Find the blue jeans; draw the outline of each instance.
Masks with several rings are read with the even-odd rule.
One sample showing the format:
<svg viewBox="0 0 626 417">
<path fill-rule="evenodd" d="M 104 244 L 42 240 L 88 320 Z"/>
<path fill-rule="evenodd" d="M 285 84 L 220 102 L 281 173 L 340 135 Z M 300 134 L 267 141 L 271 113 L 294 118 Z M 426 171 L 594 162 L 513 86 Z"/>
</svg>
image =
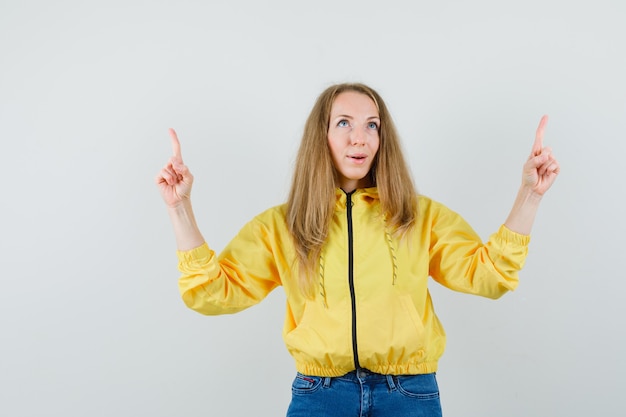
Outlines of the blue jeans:
<svg viewBox="0 0 626 417">
<path fill-rule="evenodd" d="M 292 399 L 286 417 L 332 417 L 336 416 L 347 417 L 442 417 L 439 392 L 435 374 L 405 375 L 400 376 L 376 374 L 365 370 L 351 372 L 341 377 L 325 377 L 309 376 L 298 373 L 292 384 Z"/>
</svg>

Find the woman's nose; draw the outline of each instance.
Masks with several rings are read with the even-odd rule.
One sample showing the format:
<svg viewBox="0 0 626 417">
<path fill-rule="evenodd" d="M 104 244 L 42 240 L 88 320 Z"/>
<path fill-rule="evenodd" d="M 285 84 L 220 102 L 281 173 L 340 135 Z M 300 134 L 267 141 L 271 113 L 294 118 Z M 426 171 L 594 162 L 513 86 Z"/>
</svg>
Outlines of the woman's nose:
<svg viewBox="0 0 626 417">
<path fill-rule="evenodd" d="M 357 128 L 352 129 L 351 136 L 351 141 L 353 145 L 361 145 L 365 143 L 366 137 L 365 133 L 362 129 L 357 127 Z"/>
</svg>

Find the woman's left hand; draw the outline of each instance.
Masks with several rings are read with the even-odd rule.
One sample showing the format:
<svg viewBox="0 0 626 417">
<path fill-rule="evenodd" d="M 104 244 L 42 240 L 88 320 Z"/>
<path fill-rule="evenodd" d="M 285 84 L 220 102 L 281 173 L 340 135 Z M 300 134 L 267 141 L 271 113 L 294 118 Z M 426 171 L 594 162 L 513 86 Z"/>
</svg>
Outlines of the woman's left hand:
<svg viewBox="0 0 626 417">
<path fill-rule="evenodd" d="M 523 178 L 522 185 L 538 195 L 542 195 L 551 187 L 560 171 L 560 167 L 558 162 L 554 156 L 550 147 L 543 147 L 543 138 L 545 127 L 548 120 L 548 116 L 544 115 L 541 120 L 537 129 L 534 143 L 529 157 L 523 168 Z"/>
</svg>

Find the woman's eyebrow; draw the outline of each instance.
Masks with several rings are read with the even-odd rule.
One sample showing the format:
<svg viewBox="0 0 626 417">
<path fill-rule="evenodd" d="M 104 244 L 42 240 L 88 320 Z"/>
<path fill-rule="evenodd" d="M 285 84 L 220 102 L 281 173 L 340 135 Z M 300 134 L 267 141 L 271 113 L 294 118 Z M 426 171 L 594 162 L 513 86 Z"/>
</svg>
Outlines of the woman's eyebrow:
<svg viewBox="0 0 626 417">
<path fill-rule="evenodd" d="M 341 117 L 342 118 L 348 118 L 352 119 L 355 117 L 345 114 L 340 114 L 338 115 L 332 116 L 333 119 Z M 380 117 L 378 116 L 370 116 L 365 119 L 367 120 L 376 119 L 380 119 Z"/>
</svg>

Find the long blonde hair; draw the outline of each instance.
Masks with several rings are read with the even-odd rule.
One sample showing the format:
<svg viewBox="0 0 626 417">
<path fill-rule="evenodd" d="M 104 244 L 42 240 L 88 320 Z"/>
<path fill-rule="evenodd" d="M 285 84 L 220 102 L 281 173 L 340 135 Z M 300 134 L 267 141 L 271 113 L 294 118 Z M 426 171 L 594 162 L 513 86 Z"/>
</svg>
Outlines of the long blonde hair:
<svg viewBox="0 0 626 417">
<path fill-rule="evenodd" d="M 287 224 L 294 240 L 300 276 L 299 285 L 304 295 L 312 296 L 315 285 L 315 270 L 324 244 L 326 240 L 336 201 L 335 193 L 338 175 L 332 161 L 327 138 L 331 108 L 337 96 L 346 91 L 358 92 L 371 98 L 378 109 L 380 120 L 379 134 L 380 145 L 369 173 L 371 184 L 377 187 L 382 211 L 393 233 L 401 235 L 409 231 L 415 222 L 416 191 L 409 170 L 402 154 L 399 137 L 386 105 L 378 93 L 368 86 L 358 83 L 345 83 L 331 86 L 319 96 L 306 122 L 299 150 L 296 159 L 293 181 L 287 203 Z"/>
</svg>

